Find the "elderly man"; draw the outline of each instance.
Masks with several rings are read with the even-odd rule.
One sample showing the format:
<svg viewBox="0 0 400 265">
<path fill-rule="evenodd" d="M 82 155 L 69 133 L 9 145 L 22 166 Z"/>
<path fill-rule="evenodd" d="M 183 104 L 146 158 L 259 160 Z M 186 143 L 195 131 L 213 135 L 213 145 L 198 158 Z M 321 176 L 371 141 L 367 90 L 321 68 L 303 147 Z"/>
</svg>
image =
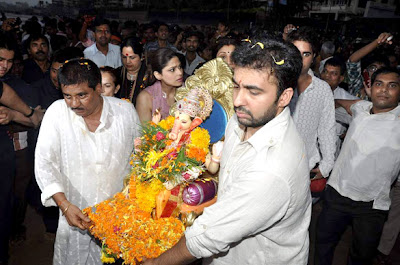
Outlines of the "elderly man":
<svg viewBox="0 0 400 265">
<path fill-rule="evenodd" d="M 120 47 L 116 45 L 110 43 L 111 37 L 111 32 L 109 22 L 108 20 L 97 19 L 99 20 L 95 20 L 95 33 L 94 31 L 95 39 L 95 43 L 90 46 L 84 50 L 84 54 L 85 58 L 92 60 L 99 67 L 105 66 L 109 66 L 115 68 L 122 66 L 121 55 Z"/>
<path fill-rule="evenodd" d="M 92 61 L 84 59 L 73 59 L 63 65 L 58 75 L 59 82 L 64 98 L 53 103 L 47 110 L 41 126 L 35 154 L 35 173 L 38 184 L 42 191 L 41 199 L 44 206 L 52 206 L 57 205 L 60 209 L 60 216 L 55 245 L 53 264 L 102 264 L 100 260 L 100 247 L 85 230 L 85 226 L 91 221 L 80 211 L 84 208 L 107 199 L 122 189 L 123 180 L 130 168 L 129 159 L 133 149 L 133 140 L 139 136 L 139 120 L 133 105 L 119 99 L 101 96 L 101 77 L 100 70 Z"/>
<path fill-rule="evenodd" d="M 305 146 L 296 128 L 287 106 L 291 99 L 302 65 L 300 54 L 293 45 L 270 39 L 252 39 L 251 43 L 245 42 L 233 52 L 233 60 L 235 64 L 234 77 L 234 91 L 233 100 L 236 114 L 231 118 L 226 130 L 224 148 L 222 152 L 217 202 L 204 211 L 175 246 L 156 259 L 149 260 L 144 264 L 184 264 L 197 258 L 204 258 L 204 264 L 284 264 L 307 265 L 309 244 L 308 231 L 311 212 L 311 198 L 309 188 L 310 181 Z"/>
<path fill-rule="evenodd" d="M 320 56 L 321 61 L 319 63 L 318 74 L 322 74 L 326 61 L 332 58 L 335 52 L 335 46 L 333 42 L 331 41 L 326 41 L 321 45 Z"/>
</svg>

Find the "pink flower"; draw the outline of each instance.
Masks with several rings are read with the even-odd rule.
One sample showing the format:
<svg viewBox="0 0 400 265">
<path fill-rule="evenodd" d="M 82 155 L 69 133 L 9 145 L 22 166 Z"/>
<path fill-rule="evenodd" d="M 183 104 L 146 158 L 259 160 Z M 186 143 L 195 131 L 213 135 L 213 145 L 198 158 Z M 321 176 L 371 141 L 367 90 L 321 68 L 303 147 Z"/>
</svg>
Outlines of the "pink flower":
<svg viewBox="0 0 400 265">
<path fill-rule="evenodd" d="M 188 173 L 186 172 L 183 174 L 182 175 L 185 180 L 189 180 L 191 177 L 192 176 Z"/>
<path fill-rule="evenodd" d="M 175 151 L 172 152 L 167 155 L 167 157 L 170 159 L 172 159 L 177 157 L 178 153 Z"/>
<path fill-rule="evenodd" d="M 157 141 L 159 141 L 163 139 L 165 139 L 165 135 L 161 132 L 157 132 L 156 137 Z"/>
</svg>

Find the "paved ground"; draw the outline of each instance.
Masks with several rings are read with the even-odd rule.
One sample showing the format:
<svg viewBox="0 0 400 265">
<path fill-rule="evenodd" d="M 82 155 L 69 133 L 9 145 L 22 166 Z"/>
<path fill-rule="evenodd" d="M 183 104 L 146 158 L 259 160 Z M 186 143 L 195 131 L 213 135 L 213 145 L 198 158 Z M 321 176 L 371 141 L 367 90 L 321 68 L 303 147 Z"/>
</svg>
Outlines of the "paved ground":
<svg viewBox="0 0 400 265">
<path fill-rule="evenodd" d="M 52 265 L 53 248 L 54 242 L 55 237 L 48 236 L 45 232 L 45 227 L 42 221 L 42 217 L 38 215 L 34 209 L 29 206 L 28 207 L 25 220 L 25 225 L 27 228 L 25 241 L 15 245 L 11 245 L 10 252 L 10 265 Z"/>
<path fill-rule="evenodd" d="M 11 256 L 9 265 L 51 265 L 52 261 L 54 238 L 50 237 L 45 233 L 45 229 L 40 216 L 30 207 L 28 207 L 25 224 L 27 228 L 27 237 L 26 241 L 19 243 L 21 244 L 11 246 L 10 254 Z M 334 265 L 345 265 L 351 240 L 351 229 L 349 228 L 343 236 L 340 243 L 336 249 L 334 263 Z M 313 208 L 312 219 L 310 229 L 310 240 L 311 238 L 310 250 L 309 265 L 314 265 L 314 259 L 313 257 L 314 253 L 315 231 L 316 220 L 321 210 L 321 204 L 317 203 Z M 391 257 L 393 261 L 393 265 L 400 265 L 400 240 L 399 238 L 391 254 Z"/>
</svg>

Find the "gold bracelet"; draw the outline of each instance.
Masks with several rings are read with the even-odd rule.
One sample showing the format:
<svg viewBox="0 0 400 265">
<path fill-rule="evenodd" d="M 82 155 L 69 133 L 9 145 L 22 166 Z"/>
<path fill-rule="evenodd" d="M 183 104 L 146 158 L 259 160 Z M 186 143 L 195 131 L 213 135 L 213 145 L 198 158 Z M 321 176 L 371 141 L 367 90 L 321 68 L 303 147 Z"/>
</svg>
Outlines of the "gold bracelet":
<svg viewBox="0 0 400 265">
<path fill-rule="evenodd" d="M 64 216 L 67 211 L 72 204 L 71 202 L 65 209 L 62 214 Z"/>
<path fill-rule="evenodd" d="M 211 160 L 216 163 L 220 163 L 220 159 L 219 159 L 212 157 L 211 156 Z"/>
</svg>

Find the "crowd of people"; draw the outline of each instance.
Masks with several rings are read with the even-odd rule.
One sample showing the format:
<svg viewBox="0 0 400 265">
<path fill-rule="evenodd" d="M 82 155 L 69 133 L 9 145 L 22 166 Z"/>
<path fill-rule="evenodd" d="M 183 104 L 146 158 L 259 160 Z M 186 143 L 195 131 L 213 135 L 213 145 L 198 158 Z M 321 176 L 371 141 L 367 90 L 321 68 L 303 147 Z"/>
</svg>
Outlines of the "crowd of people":
<svg viewBox="0 0 400 265">
<path fill-rule="evenodd" d="M 228 124 L 220 163 L 218 201 L 204 211 L 176 245 L 156 259 L 148 260 L 143 264 L 187 264 L 201 258 L 204 264 L 307 264 L 309 259 L 309 229 L 312 205 L 319 200 L 324 204 L 318 220 L 315 259 L 317 264 L 332 264 L 335 248 L 349 224 L 353 231 L 348 264 L 390 264 L 389 256 L 400 230 L 400 179 L 400 75 L 399 68 L 400 44 L 391 33 L 384 32 L 365 43 L 346 45 L 326 36 L 317 38 L 314 28 L 287 24 L 279 35 L 263 30 L 236 31 L 224 20 L 215 26 L 172 26 L 160 21 L 143 24 L 131 21 L 120 23 L 99 17 L 86 15 L 77 19 L 46 18 L 40 22 L 35 16 L 23 23 L 17 19 L 2 18 L 0 44 L 0 265 L 7 264 L 9 244 L 26 239 L 24 220 L 27 205 L 31 204 L 42 216 L 48 234 L 56 234 L 53 264 L 100 264 L 100 246 L 85 230 L 91 220 L 80 211 L 106 199 L 122 189 L 124 178 L 129 170 L 129 159 L 134 147 L 133 140 L 140 135 L 140 124 L 149 121 L 156 115 L 166 118 L 175 100 L 176 90 L 205 63 L 218 56 L 233 70 L 233 101 L 235 113 Z"/>
</svg>

